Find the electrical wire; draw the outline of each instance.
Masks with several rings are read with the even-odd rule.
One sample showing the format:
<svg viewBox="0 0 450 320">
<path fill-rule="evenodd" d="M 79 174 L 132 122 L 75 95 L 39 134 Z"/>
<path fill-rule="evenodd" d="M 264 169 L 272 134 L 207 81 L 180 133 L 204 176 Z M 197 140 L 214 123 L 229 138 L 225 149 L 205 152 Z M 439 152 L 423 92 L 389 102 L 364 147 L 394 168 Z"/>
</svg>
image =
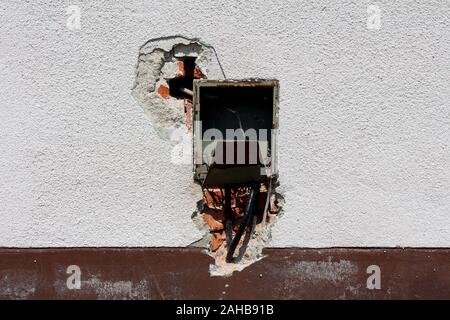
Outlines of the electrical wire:
<svg viewBox="0 0 450 320">
<path fill-rule="evenodd" d="M 260 183 L 253 183 L 255 184 L 251 187 L 250 196 L 247 203 L 243 218 L 241 222 L 238 230 L 235 236 L 230 242 L 226 242 L 229 244 L 227 253 L 226 260 L 229 263 L 233 261 L 233 256 L 237 246 L 245 230 L 249 223 L 251 217 L 254 213 L 254 208 L 259 194 L 260 188 Z"/>
<path fill-rule="evenodd" d="M 225 209 L 226 222 L 225 231 L 227 244 L 231 243 L 232 239 L 232 233 L 233 219 L 231 209 L 231 189 L 229 186 L 225 186 L 225 206 L 224 211 Z"/>
<path fill-rule="evenodd" d="M 265 205 L 263 213 L 262 227 L 264 228 L 266 224 L 267 216 L 268 212 L 268 208 L 272 191 L 272 177 L 270 177 L 269 180 L 267 190 L 267 196 Z"/>
</svg>

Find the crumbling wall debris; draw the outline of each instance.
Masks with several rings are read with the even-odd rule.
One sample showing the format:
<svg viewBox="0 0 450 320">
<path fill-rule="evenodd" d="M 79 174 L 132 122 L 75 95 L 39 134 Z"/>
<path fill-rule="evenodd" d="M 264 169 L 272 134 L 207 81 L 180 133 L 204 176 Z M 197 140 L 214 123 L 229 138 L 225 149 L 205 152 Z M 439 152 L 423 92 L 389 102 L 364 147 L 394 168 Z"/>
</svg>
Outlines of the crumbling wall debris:
<svg viewBox="0 0 450 320">
<path fill-rule="evenodd" d="M 154 39 L 147 42 L 139 50 L 135 81 L 132 90 L 132 94 L 142 106 L 153 126 L 162 138 L 169 139 L 172 131 L 184 126 L 190 129 L 192 126 L 192 101 L 187 97 L 171 93 L 170 82 L 175 79 L 189 78 L 198 79 L 210 77 L 219 79 L 223 78 L 214 48 L 201 42 L 197 39 L 190 39 L 183 37 L 176 36 L 172 37 Z M 187 67 L 188 61 L 194 61 L 194 67 L 191 74 L 187 74 Z"/>
<path fill-rule="evenodd" d="M 271 238 L 271 227 L 280 216 L 284 200 L 282 196 L 275 191 L 271 183 L 261 183 L 259 196 L 256 206 L 255 220 L 242 236 L 236 249 L 233 262 L 229 264 L 226 260 L 229 244 L 227 242 L 226 229 L 225 225 L 227 222 L 224 205 L 224 190 L 216 188 L 204 190 L 204 198 L 202 210 L 198 213 L 203 217 L 203 221 L 209 228 L 210 239 L 209 244 L 209 253 L 215 260 L 215 264 L 210 266 L 210 271 L 211 275 L 225 276 L 231 275 L 234 271 L 239 271 L 264 257 L 262 251 Z M 243 218 L 246 203 L 249 199 L 249 189 L 240 187 L 232 189 L 231 196 L 232 226 L 232 236 L 234 237 Z"/>
<path fill-rule="evenodd" d="M 173 131 L 181 128 L 187 133 L 192 133 L 193 117 L 193 108 L 192 97 L 184 89 L 192 90 L 193 79 L 224 79 L 225 75 L 218 59 L 214 48 L 195 39 L 190 39 L 178 36 L 150 40 L 141 47 L 139 51 L 135 82 L 132 89 L 132 94 L 142 106 L 152 125 L 161 138 L 169 140 Z M 270 183 L 261 183 L 259 199 L 257 206 L 256 218 L 251 228 L 245 232 L 236 249 L 236 257 L 234 263 L 227 263 L 226 258 L 228 246 L 225 228 L 226 221 L 223 203 L 223 189 L 203 189 L 203 198 L 197 202 L 197 209 L 192 216 L 192 220 L 206 236 L 196 243 L 207 248 L 207 253 L 214 258 L 215 264 L 210 266 L 210 275 L 230 275 L 235 271 L 239 271 L 263 257 L 262 250 L 271 237 L 271 226 L 279 216 L 283 206 L 283 197 L 275 191 L 275 186 Z M 236 232 L 244 213 L 244 207 L 249 197 L 248 188 L 235 188 L 231 195 L 232 213 L 233 217 L 232 234 Z M 202 189 L 197 183 L 195 188 Z"/>
</svg>

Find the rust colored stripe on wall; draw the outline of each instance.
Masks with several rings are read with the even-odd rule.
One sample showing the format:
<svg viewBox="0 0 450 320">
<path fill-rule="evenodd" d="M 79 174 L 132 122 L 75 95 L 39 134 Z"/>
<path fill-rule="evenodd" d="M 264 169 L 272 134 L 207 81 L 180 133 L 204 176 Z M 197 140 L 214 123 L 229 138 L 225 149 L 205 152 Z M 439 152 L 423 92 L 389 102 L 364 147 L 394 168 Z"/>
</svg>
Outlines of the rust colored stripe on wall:
<svg viewBox="0 0 450 320">
<path fill-rule="evenodd" d="M 265 249 L 266 257 L 240 272 L 234 273 L 231 278 L 209 277 L 208 266 L 214 261 L 197 248 L 125 248 L 121 249 L 105 248 L 68 248 L 64 249 L 0 249 L 0 298 L 5 299 L 433 299 L 450 299 L 450 249 Z M 378 266 L 380 273 L 377 280 L 377 270 Z"/>
</svg>

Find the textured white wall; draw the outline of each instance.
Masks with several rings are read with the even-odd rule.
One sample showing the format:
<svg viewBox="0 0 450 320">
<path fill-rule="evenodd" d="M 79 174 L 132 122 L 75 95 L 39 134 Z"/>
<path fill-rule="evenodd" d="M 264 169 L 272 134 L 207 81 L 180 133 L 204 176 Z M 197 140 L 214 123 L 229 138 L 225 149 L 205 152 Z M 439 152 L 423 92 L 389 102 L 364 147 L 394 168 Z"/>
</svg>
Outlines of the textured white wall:
<svg viewBox="0 0 450 320">
<path fill-rule="evenodd" d="M 229 78 L 259 77 L 279 79 L 281 87 L 280 180 L 286 199 L 285 214 L 275 227 L 271 246 L 450 246 L 450 51 L 450 3 L 446 1 L 314 1 L 313 5 L 305 1 L 131 1 L 113 5 L 109 1 L 27 1 L 3 0 L 0 5 L 0 246 L 185 246 L 201 237 L 190 219 L 199 193 L 191 184 L 191 166 L 174 166 L 168 160 L 172 146 L 158 137 L 131 92 L 139 47 L 151 38 L 180 34 L 189 37 L 197 37 L 215 47 Z M 382 11 L 381 30 L 368 30 L 366 26 L 368 4 L 378 4 Z M 81 9 L 81 31 L 66 28 L 67 5 L 79 5 Z"/>
</svg>

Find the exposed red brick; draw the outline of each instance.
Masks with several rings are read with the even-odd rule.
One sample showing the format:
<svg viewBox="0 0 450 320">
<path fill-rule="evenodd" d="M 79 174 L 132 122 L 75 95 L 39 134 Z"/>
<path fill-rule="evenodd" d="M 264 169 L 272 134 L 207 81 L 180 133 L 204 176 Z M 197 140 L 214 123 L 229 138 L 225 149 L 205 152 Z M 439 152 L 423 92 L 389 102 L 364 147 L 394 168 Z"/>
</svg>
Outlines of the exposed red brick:
<svg viewBox="0 0 450 320">
<path fill-rule="evenodd" d="M 233 199 L 234 201 L 233 206 L 236 207 L 242 208 L 246 206 L 244 205 L 247 203 L 249 196 L 248 194 L 245 194 L 241 195 L 235 195 Z"/>
<path fill-rule="evenodd" d="M 194 70 L 194 78 L 196 79 L 200 79 L 205 78 L 205 76 L 197 66 L 196 66 Z"/>
<path fill-rule="evenodd" d="M 215 251 L 221 247 L 225 240 L 225 236 L 224 232 L 212 232 L 211 235 L 211 240 L 210 247 L 211 251 Z"/>
<path fill-rule="evenodd" d="M 204 191 L 204 205 L 203 214 L 204 222 L 208 225 L 211 232 L 211 250 L 214 251 L 224 244 L 226 239 L 224 229 L 225 229 L 226 219 L 223 206 L 224 200 L 224 191 L 218 188 L 216 189 L 209 189 Z M 247 202 L 249 198 L 249 192 L 244 188 L 233 188 L 231 194 L 231 208 L 233 224 L 232 229 L 234 234 L 238 230 L 241 223 Z M 259 218 L 259 222 L 261 220 L 267 199 L 267 186 L 263 185 L 262 184 L 256 208 L 256 214 Z M 272 198 L 270 209 L 278 208 L 274 202 L 275 197 Z M 244 241 L 242 237 L 241 242 Z"/>
<path fill-rule="evenodd" d="M 184 99 L 185 118 L 187 128 L 190 130 L 192 129 L 192 120 L 193 114 L 192 116 L 193 105 L 192 101 L 189 99 Z"/>
<path fill-rule="evenodd" d="M 232 211 L 235 216 L 242 216 L 244 213 L 244 208 L 241 206 L 234 206 L 236 207 L 232 207 Z"/>
<path fill-rule="evenodd" d="M 222 204 L 224 201 L 223 196 L 224 196 L 220 189 L 208 189 L 208 190 L 205 194 L 205 202 L 207 206 L 211 208 L 222 209 Z"/>
<path fill-rule="evenodd" d="M 215 196 L 215 199 L 219 200 L 217 201 L 222 201 L 222 198 L 219 189 L 210 189 L 204 193 L 204 199 L 205 205 L 209 208 L 213 208 L 220 209 L 221 207 L 221 205 L 214 200 L 213 195 Z"/>
<path fill-rule="evenodd" d="M 157 91 L 160 96 L 166 99 L 170 97 L 170 91 L 168 87 L 164 85 L 161 85 L 159 86 Z"/>
<path fill-rule="evenodd" d="M 209 194 L 208 192 L 205 192 L 203 200 L 204 200 L 205 207 L 206 206 L 210 208 L 213 208 L 214 206 L 214 202 L 212 198 Z"/>
<path fill-rule="evenodd" d="M 281 211 L 281 207 L 278 202 L 277 197 L 274 195 L 272 195 L 270 201 L 270 209 L 269 211 L 274 214 L 279 213 Z"/>
<path fill-rule="evenodd" d="M 224 215 L 223 210 L 206 208 L 205 210 L 204 217 L 204 221 L 209 227 L 211 232 L 212 231 L 216 231 L 223 230 L 224 228 Z"/>
<path fill-rule="evenodd" d="M 185 61 L 177 61 L 177 63 L 179 70 L 176 76 L 177 77 L 182 77 L 186 75 L 185 67 L 184 62 Z"/>
</svg>

